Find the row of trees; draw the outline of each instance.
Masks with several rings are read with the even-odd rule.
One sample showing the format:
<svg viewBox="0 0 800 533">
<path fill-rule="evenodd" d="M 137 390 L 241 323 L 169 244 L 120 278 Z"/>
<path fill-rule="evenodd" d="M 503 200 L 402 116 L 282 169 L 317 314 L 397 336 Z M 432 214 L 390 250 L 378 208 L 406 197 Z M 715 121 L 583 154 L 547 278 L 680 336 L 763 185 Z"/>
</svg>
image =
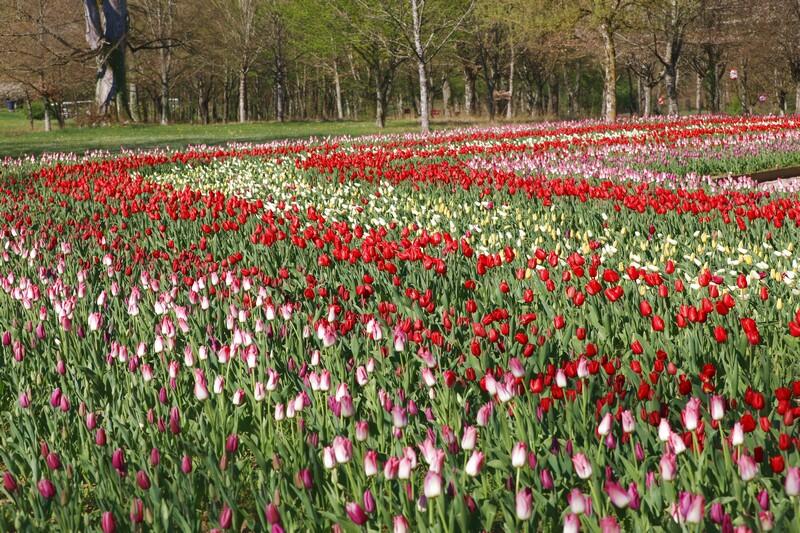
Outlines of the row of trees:
<svg viewBox="0 0 800 533">
<path fill-rule="evenodd" d="M 111 115 L 125 121 L 196 122 L 305 119 L 356 119 L 371 116 L 383 127 L 389 115 L 418 117 L 424 132 L 432 115 L 499 118 L 600 115 L 613 122 L 619 109 L 643 115 L 695 111 L 788 112 L 794 92 L 793 110 L 800 110 L 800 46 L 795 29 L 800 23 L 800 0 L 762 0 L 756 4 L 745 0 L 325 0 L 41 0 L 8 0 L 0 5 L 0 82 L 11 82 L 25 93 L 27 102 L 41 101 L 47 129 L 52 116 L 62 126 L 67 113 L 106 122 Z"/>
</svg>

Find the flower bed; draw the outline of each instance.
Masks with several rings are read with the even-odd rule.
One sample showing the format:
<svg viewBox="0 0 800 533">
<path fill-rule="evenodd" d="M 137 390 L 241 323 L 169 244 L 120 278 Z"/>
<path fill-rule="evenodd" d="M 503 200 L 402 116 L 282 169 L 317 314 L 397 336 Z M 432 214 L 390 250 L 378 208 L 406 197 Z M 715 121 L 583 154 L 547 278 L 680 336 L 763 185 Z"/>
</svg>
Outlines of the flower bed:
<svg viewBox="0 0 800 533">
<path fill-rule="evenodd" d="M 293 530 L 530 530 L 763 529 L 789 530 L 800 522 L 800 452 L 795 420 L 800 414 L 800 317 L 796 251 L 800 206 L 796 192 L 763 190 L 750 179 L 712 181 L 707 174 L 737 174 L 799 158 L 795 119 L 699 117 L 670 122 L 586 123 L 464 130 L 424 136 L 395 136 L 191 149 L 8 162 L 0 209 L 3 219 L 0 305 L 3 315 L 0 396 L 7 406 L 0 435 L 0 468 L 4 476 L 0 529 Z"/>
</svg>

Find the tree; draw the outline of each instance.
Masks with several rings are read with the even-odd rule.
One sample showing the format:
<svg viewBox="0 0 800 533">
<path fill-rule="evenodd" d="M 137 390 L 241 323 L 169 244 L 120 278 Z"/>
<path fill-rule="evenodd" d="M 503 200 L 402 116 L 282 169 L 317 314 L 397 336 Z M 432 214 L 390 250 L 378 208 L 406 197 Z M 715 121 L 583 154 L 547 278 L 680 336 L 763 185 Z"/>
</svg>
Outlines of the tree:
<svg viewBox="0 0 800 533">
<path fill-rule="evenodd" d="M 701 0 L 647 0 L 641 7 L 645 12 L 649 29 L 652 34 L 652 45 L 653 53 L 662 66 L 667 99 L 668 114 L 675 116 L 678 112 L 678 90 L 677 83 L 679 62 L 684 46 L 689 25 L 696 20 L 701 11 Z"/>
<path fill-rule="evenodd" d="M 384 23 L 393 26 L 401 37 L 407 55 L 413 58 L 416 64 L 419 87 L 420 115 L 421 132 L 428 132 L 430 115 L 429 111 L 428 80 L 427 68 L 429 63 L 450 41 L 452 37 L 472 10 L 476 0 L 357 0 L 363 9 L 382 19 Z"/>
<path fill-rule="evenodd" d="M 97 0 L 84 0 L 84 15 L 86 26 L 85 38 L 91 50 L 96 54 L 97 66 L 97 78 L 95 100 L 100 115 L 105 115 L 116 97 L 118 110 L 123 110 L 129 119 L 130 113 L 127 99 L 126 76 L 126 56 L 129 26 L 129 18 L 127 0 L 102 0 L 102 22 Z"/>
<path fill-rule="evenodd" d="M 170 95 L 170 85 L 173 68 L 173 48 L 182 44 L 176 37 L 177 0 L 140 0 L 146 24 L 142 31 L 146 32 L 152 40 L 151 42 L 158 45 L 159 82 L 160 96 L 160 123 L 165 126 L 169 121 Z"/>
<path fill-rule="evenodd" d="M 578 19 L 589 27 L 588 28 L 598 33 L 602 40 L 602 61 L 604 77 L 603 98 L 604 117 L 607 122 L 616 122 L 617 114 L 616 96 L 617 70 L 617 53 L 616 38 L 618 33 L 628 25 L 628 19 L 634 6 L 633 0 L 579 0 L 577 10 Z"/>
<path fill-rule="evenodd" d="M 210 0 L 214 10 L 219 16 L 214 19 L 217 38 L 224 42 L 232 63 L 236 64 L 238 79 L 238 119 L 240 123 L 246 122 L 248 118 L 247 108 L 248 102 L 248 75 L 262 48 L 262 40 L 256 37 L 263 32 L 264 22 L 263 2 L 259 0 Z"/>
<path fill-rule="evenodd" d="M 44 108 L 44 131 L 51 131 L 51 117 L 55 116 L 60 127 L 64 125 L 64 119 L 60 103 L 67 89 L 75 89 L 80 85 L 81 73 L 80 65 L 85 55 L 81 44 L 82 18 L 76 15 L 73 4 L 67 0 L 15 0 L 0 7 L 0 77 L 8 79 L 20 85 L 29 102 L 34 98 L 42 100 Z"/>
</svg>

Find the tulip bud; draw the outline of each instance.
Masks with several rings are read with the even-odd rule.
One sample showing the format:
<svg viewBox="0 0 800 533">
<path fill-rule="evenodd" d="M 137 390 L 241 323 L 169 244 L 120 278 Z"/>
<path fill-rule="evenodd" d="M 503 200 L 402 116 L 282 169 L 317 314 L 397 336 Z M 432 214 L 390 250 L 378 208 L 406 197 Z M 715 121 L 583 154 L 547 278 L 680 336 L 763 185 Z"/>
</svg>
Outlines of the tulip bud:
<svg viewBox="0 0 800 533">
<path fill-rule="evenodd" d="M 369 429 L 368 422 L 363 420 L 361 420 L 355 423 L 356 440 L 360 442 L 365 441 L 368 437 L 369 433 Z"/>
<path fill-rule="evenodd" d="M 50 470 L 57 470 L 61 468 L 61 463 L 58 455 L 52 452 L 51 452 L 46 455 L 45 461 L 47 465 Z"/>
<path fill-rule="evenodd" d="M 784 486 L 786 495 L 790 497 L 795 497 L 800 495 L 800 467 L 788 467 Z"/>
<path fill-rule="evenodd" d="M 533 497 L 531 488 L 525 488 L 517 493 L 515 500 L 515 512 L 518 519 L 524 521 L 530 519 L 532 512 L 532 503 Z"/>
<path fill-rule="evenodd" d="M 150 480 L 146 472 L 142 470 L 138 470 L 136 474 L 136 481 L 138 486 L 143 490 L 148 490 L 151 485 Z"/>
<path fill-rule="evenodd" d="M 239 443 L 237 434 L 232 434 L 227 437 L 226 443 L 226 451 L 231 454 L 235 454 L 237 452 Z"/>
<path fill-rule="evenodd" d="M 233 511 L 224 503 L 219 518 L 220 527 L 224 530 L 230 529 L 232 525 Z"/>
<path fill-rule="evenodd" d="M 188 474 L 192 472 L 192 461 L 191 456 L 185 454 L 182 458 L 181 465 L 181 469 L 183 473 L 188 475 Z"/>
<path fill-rule="evenodd" d="M 144 518 L 144 514 L 143 503 L 140 498 L 135 498 L 131 504 L 130 512 L 129 516 L 132 523 L 137 524 L 143 522 Z"/>
<path fill-rule="evenodd" d="M 18 485 L 14 476 L 9 472 L 4 472 L 3 477 L 3 485 L 6 491 L 10 493 L 14 493 L 17 489 Z"/>
<path fill-rule="evenodd" d="M 398 515 L 393 517 L 393 533 L 410 533 L 411 531 L 410 525 L 404 516 Z"/>
<path fill-rule="evenodd" d="M 758 466 L 754 459 L 747 455 L 742 454 L 738 459 L 737 464 L 740 476 L 743 481 L 749 481 L 753 479 L 758 472 Z"/>
<path fill-rule="evenodd" d="M 19 396 L 19 406 L 24 409 L 25 409 L 29 408 L 31 403 L 30 398 L 28 392 L 22 392 Z"/>
<path fill-rule="evenodd" d="M 266 506 L 265 511 L 265 515 L 267 522 L 271 525 L 281 525 L 281 519 L 278 507 L 273 501 Z"/>
<path fill-rule="evenodd" d="M 95 441 L 96 445 L 101 446 L 105 446 L 106 442 L 106 434 L 104 428 L 100 428 L 96 431 L 95 436 Z"/>
<path fill-rule="evenodd" d="M 345 509 L 346 513 L 352 522 L 359 526 L 364 525 L 368 521 L 369 517 L 358 503 L 352 502 L 346 502 Z"/>
<path fill-rule="evenodd" d="M 45 478 L 38 481 L 37 486 L 39 492 L 42 497 L 47 500 L 52 499 L 56 493 L 56 489 L 54 484 L 50 480 Z"/>
<path fill-rule="evenodd" d="M 122 472 L 125 468 L 125 463 L 124 452 L 121 448 L 117 448 L 112 454 L 112 465 L 116 470 Z"/>
<path fill-rule="evenodd" d="M 369 488 L 364 491 L 363 497 L 363 505 L 366 512 L 370 514 L 374 513 L 376 510 L 376 503 L 372 493 Z"/>
<path fill-rule="evenodd" d="M 442 478 L 440 474 L 429 470 L 424 479 L 424 494 L 426 498 L 430 499 L 441 495 L 442 491 Z"/>
<path fill-rule="evenodd" d="M 160 454 L 158 449 L 154 447 L 154 448 L 151 449 L 150 456 L 150 462 L 151 466 L 155 467 L 159 465 L 160 461 Z"/>
<path fill-rule="evenodd" d="M 364 467 L 365 475 L 368 477 L 374 476 L 378 473 L 377 452 L 373 450 L 369 450 L 365 453 L 364 460 Z"/>
<path fill-rule="evenodd" d="M 576 472 L 579 478 L 584 479 L 588 479 L 592 474 L 592 468 L 591 464 L 588 459 L 585 455 L 581 453 L 576 453 L 572 458 L 573 465 Z"/>
<path fill-rule="evenodd" d="M 712 420 L 721 420 L 724 416 L 725 408 L 724 404 L 724 400 L 720 395 L 715 395 L 711 397 L 710 408 Z"/>
<path fill-rule="evenodd" d="M 116 525 L 114 517 L 112 513 L 107 511 L 102 514 L 101 525 L 103 533 L 115 533 L 116 529 Z"/>
<path fill-rule="evenodd" d="M 482 468 L 484 461 L 484 455 L 482 452 L 475 450 L 471 455 L 466 465 L 465 470 L 466 474 L 473 477 L 477 476 L 480 472 Z"/>
<path fill-rule="evenodd" d="M 517 442 L 513 447 L 511 453 L 511 463 L 514 468 L 521 468 L 525 465 L 527 457 L 527 448 L 524 442 Z"/>
</svg>

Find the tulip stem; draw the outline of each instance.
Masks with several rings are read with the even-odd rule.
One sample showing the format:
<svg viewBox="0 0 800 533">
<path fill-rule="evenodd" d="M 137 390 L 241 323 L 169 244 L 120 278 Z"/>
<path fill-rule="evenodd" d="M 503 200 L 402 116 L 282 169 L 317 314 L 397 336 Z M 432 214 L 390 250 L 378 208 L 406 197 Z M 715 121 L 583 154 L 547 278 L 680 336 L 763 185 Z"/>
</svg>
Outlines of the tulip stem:
<svg viewBox="0 0 800 533">
<path fill-rule="evenodd" d="M 440 502 L 438 506 L 437 505 L 442 525 L 442 531 L 444 532 L 449 531 L 448 525 L 446 520 L 444 507 L 445 505 L 444 498 L 439 498 Z"/>
</svg>

